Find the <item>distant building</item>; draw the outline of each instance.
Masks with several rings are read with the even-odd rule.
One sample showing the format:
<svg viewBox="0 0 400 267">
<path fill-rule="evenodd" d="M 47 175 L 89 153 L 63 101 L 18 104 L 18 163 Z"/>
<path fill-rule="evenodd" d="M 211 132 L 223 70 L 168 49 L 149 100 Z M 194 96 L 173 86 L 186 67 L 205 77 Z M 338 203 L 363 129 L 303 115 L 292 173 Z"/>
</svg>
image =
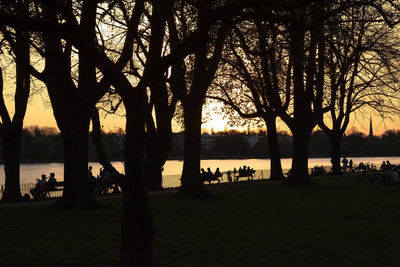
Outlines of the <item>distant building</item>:
<svg viewBox="0 0 400 267">
<path fill-rule="evenodd" d="M 373 137 L 373 131 L 372 118 L 370 114 L 370 123 L 369 132 L 369 136 L 367 137 Z"/>
</svg>

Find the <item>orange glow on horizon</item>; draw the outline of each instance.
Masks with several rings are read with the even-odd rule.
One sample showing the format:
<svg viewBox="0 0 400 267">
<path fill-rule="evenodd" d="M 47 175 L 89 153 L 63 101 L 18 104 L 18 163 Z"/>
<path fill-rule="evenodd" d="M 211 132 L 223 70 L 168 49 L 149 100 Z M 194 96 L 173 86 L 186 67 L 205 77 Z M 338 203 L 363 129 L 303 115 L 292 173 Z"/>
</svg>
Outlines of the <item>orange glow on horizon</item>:
<svg viewBox="0 0 400 267">
<path fill-rule="evenodd" d="M 24 122 L 24 127 L 35 125 L 42 127 L 57 127 L 49 99 L 46 91 L 42 91 L 40 94 L 36 94 L 32 96 L 29 102 Z M 213 113 L 211 109 L 206 110 L 212 116 L 201 126 L 210 133 L 212 129 L 214 132 L 223 131 L 226 129 L 231 130 L 233 129 L 241 131 L 245 131 L 247 127 L 233 127 L 227 126 L 229 119 L 223 118 L 223 114 Z M 123 117 L 115 115 L 107 115 L 104 119 L 104 112 L 101 116 L 101 123 L 105 132 L 116 132 L 120 128 L 125 129 L 125 120 Z M 382 135 L 385 131 L 393 129 L 396 130 L 400 129 L 400 121 L 394 120 L 387 120 L 383 121 L 381 118 L 377 117 L 372 114 L 373 126 L 374 135 Z M 369 129 L 369 114 L 368 117 L 363 117 L 359 116 L 356 118 L 353 117 L 347 129 L 346 133 L 348 133 L 356 128 L 360 132 L 368 135 Z M 283 123 L 278 121 L 277 126 L 279 130 L 290 132 L 286 125 Z M 180 126 L 173 122 L 173 131 L 177 132 L 181 131 Z M 13 109 L 14 102 L 6 98 L 8 108 Z M 251 128 L 251 130 L 257 131 L 257 128 Z M 10 110 L 11 115 L 14 114 Z"/>
</svg>

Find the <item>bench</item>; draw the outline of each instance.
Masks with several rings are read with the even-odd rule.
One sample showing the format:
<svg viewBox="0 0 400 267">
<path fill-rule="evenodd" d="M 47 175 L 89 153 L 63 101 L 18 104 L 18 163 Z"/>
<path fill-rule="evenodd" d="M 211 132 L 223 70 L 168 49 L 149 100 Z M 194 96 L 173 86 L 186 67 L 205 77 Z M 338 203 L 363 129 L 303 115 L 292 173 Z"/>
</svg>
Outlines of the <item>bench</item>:
<svg viewBox="0 0 400 267">
<path fill-rule="evenodd" d="M 238 182 L 240 178 L 247 178 L 253 180 L 255 172 L 255 170 L 251 169 L 252 170 L 247 170 L 243 171 L 243 170 L 238 173 L 235 175 L 234 176 L 235 181 L 237 181 Z"/>
<path fill-rule="evenodd" d="M 62 191 L 64 186 L 64 182 L 56 182 L 53 186 L 52 188 L 47 188 L 47 191 Z M 48 184 L 47 186 L 49 186 Z"/>
<path fill-rule="evenodd" d="M 215 173 L 213 174 L 204 173 L 200 174 L 202 178 L 203 182 L 209 182 L 210 185 L 212 181 L 217 181 L 219 185 L 220 181 L 221 182 L 220 178 L 222 178 L 223 173 Z"/>
<path fill-rule="evenodd" d="M 50 193 L 51 192 L 63 191 L 64 187 L 64 182 L 57 182 L 52 186 L 51 186 L 47 184 L 46 185 L 45 192 L 46 198 L 51 198 Z M 55 196 L 58 197 L 60 196 Z"/>
<path fill-rule="evenodd" d="M 35 200 L 43 200 L 51 197 L 49 192 L 63 191 L 64 183 L 65 182 L 56 182 L 55 184 L 51 185 L 47 184 L 49 183 L 41 184 L 37 183 L 35 186 L 35 187 L 30 190 L 29 191 Z"/>
</svg>

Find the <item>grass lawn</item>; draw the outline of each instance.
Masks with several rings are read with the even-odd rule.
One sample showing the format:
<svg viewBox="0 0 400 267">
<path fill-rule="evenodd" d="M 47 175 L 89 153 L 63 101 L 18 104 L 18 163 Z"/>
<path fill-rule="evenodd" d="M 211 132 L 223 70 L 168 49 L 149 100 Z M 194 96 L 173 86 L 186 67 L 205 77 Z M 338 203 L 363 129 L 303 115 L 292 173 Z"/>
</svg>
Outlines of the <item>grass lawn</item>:
<svg viewBox="0 0 400 267">
<path fill-rule="evenodd" d="M 338 177 L 316 180 L 317 185 L 296 188 L 264 183 L 227 187 L 210 187 L 216 198 L 204 199 L 180 199 L 170 193 L 151 196 L 157 231 L 155 242 L 155 257 L 160 266 L 389 266 L 400 266 L 400 186 L 388 186 L 356 184 L 353 177 Z M 0 207 L 0 266 L 27 266 L 76 266 L 105 266 L 115 264 L 119 257 L 121 198 L 104 200 L 105 209 L 90 212 L 60 211 L 47 204 L 6 207 Z"/>
</svg>

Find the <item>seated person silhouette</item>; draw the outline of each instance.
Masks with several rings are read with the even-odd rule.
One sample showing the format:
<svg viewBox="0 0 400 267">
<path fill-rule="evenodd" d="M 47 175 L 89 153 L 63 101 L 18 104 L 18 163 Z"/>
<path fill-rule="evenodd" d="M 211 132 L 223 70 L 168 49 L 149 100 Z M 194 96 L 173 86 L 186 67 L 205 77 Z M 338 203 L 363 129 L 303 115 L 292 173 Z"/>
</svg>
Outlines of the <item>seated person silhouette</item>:
<svg viewBox="0 0 400 267">
<path fill-rule="evenodd" d="M 43 186 L 41 185 L 45 185 L 47 181 L 46 180 L 47 178 L 45 174 L 43 174 L 42 173 L 41 178 L 42 179 L 38 180 L 38 185 Z"/>
<path fill-rule="evenodd" d="M 232 181 L 231 171 L 229 171 L 231 170 L 227 171 L 227 176 L 228 182 L 232 182 L 233 180 Z"/>
<path fill-rule="evenodd" d="M 51 189 L 55 189 L 55 184 L 56 186 L 57 181 L 55 177 L 55 173 L 50 173 L 50 175 L 47 183 L 48 187 L 48 189 L 53 190 Z"/>
<path fill-rule="evenodd" d="M 220 168 L 217 168 L 214 174 L 214 177 L 221 177 L 222 175 L 222 174 L 219 169 Z"/>
</svg>

